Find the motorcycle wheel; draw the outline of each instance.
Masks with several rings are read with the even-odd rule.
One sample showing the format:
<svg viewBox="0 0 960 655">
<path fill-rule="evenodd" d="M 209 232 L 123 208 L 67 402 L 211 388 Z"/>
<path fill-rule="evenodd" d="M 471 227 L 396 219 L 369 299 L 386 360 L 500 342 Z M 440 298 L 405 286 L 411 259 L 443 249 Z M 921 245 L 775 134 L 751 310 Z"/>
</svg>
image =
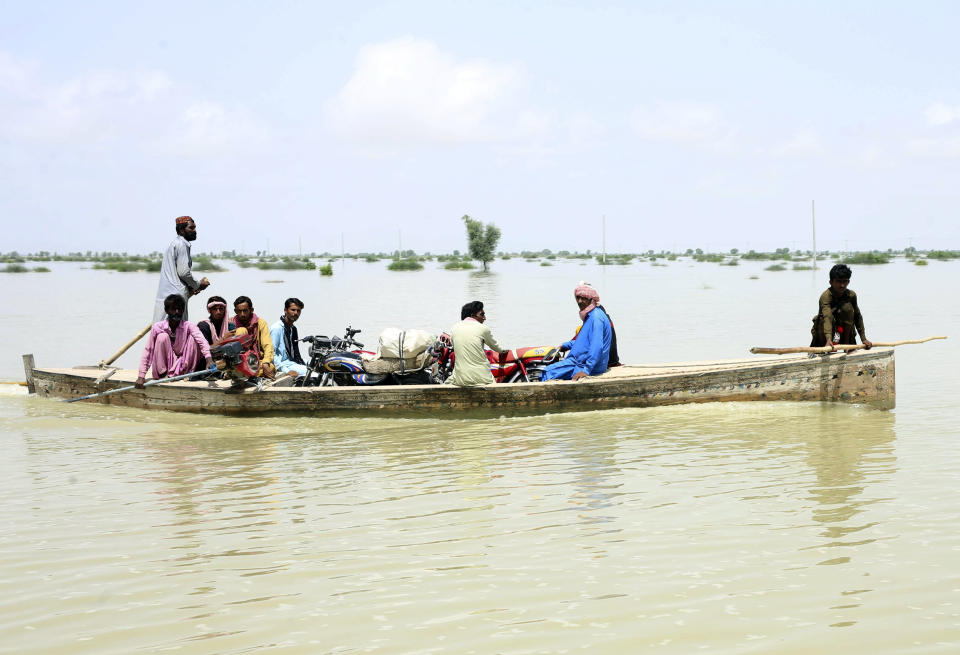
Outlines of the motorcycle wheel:
<svg viewBox="0 0 960 655">
<path fill-rule="evenodd" d="M 544 369 L 539 367 L 528 367 L 527 372 L 528 382 L 537 382 L 541 381 L 542 374 Z"/>
<path fill-rule="evenodd" d="M 522 382 L 526 381 L 522 372 L 518 370 L 508 379 L 504 382 L 509 383 L 515 383 Z"/>
</svg>

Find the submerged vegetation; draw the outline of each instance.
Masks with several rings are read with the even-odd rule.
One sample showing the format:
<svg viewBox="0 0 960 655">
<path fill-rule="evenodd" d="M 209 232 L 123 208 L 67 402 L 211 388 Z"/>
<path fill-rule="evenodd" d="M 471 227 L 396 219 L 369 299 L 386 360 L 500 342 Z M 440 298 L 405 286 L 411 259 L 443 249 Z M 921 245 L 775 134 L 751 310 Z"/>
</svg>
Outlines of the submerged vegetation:
<svg viewBox="0 0 960 655">
<path fill-rule="evenodd" d="M 422 263 L 415 257 L 409 257 L 411 258 L 398 259 L 391 262 L 387 268 L 393 271 L 409 271 L 422 270 L 424 267 Z"/>
<path fill-rule="evenodd" d="M 306 257 L 299 257 L 287 256 L 283 257 L 267 256 L 262 256 L 255 262 L 244 257 L 242 261 L 238 257 L 238 263 L 241 267 L 246 268 L 255 267 L 261 270 L 314 270 L 318 267 L 312 260 Z"/>
<path fill-rule="evenodd" d="M 841 259 L 841 263 L 859 265 L 870 265 L 885 264 L 889 263 L 890 259 L 888 254 L 874 251 L 864 252 L 852 253 Z"/>
<path fill-rule="evenodd" d="M 669 261 L 733 267 L 746 267 L 750 273 L 762 266 L 765 271 L 810 271 L 814 269 L 813 254 L 810 250 L 797 250 L 784 247 L 768 251 L 730 249 L 724 252 L 713 252 L 699 248 L 689 248 L 683 251 L 653 250 L 603 253 L 592 250 L 581 252 L 566 250 L 553 251 L 549 249 L 493 252 L 462 252 L 456 249 L 446 254 L 418 253 L 411 249 L 390 252 L 324 253 L 313 252 L 294 255 L 269 254 L 266 250 L 244 255 L 236 251 L 200 252 L 193 255 L 193 270 L 198 273 L 229 271 L 229 261 L 239 267 L 263 270 L 317 270 L 324 276 L 333 275 L 333 262 L 348 259 L 360 262 L 388 261 L 387 270 L 400 271 L 422 270 L 428 261 L 445 270 L 473 270 L 479 266 L 474 262 L 522 260 L 544 268 L 563 264 L 632 266 L 641 264 L 663 267 Z M 74 262 L 88 265 L 94 269 L 120 272 L 156 274 L 161 268 L 162 252 L 142 254 L 122 252 L 72 252 L 64 254 L 46 251 L 25 254 L 13 251 L 0 254 L 0 273 L 50 272 L 48 266 L 31 266 L 32 262 Z M 817 253 L 816 269 L 825 271 L 838 262 L 854 265 L 881 265 L 903 259 L 918 266 L 928 266 L 930 261 L 945 262 L 960 260 L 960 250 L 940 249 L 922 250 L 909 246 L 901 250 L 893 249 L 849 252 L 823 251 Z M 497 235 L 492 229 L 489 234 L 483 225 L 482 235 L 488 245 Z M 327 263 L 318 267 L 317 260 Z"/>
<path fill-rule="evenodd" d="M 204 255 L 199 255 L 193 258 L 193 263 L 192 270 L 203 272 L 223 272 L 228 270 L 228 269 L 214 262 L 210 256 Z"/>
<path fill-rule="evenodd" d="M 489 263 L 494 260 L 495 252 L 501 236 L 501 231 L 492 223 L 485 224 L 465 214 L 461 219 L 465 225 L 467 233 L 469 258 L 480 261 L 485 272 L 489 269 Z"/>
<path fill-rule="evenodd" d="M 151 272 L 158 272 L 161 268 L 162 258 L 155 256 L 135 256 L 114 256 L 102 257 L 94 263 L 93 269 L 105 269 L 120 272 L 138 272 L 142 271 Z"/>
<path fill-rule="evenodd" d="M 960 258 L 960 251 L 950 250 L 931 250 L 926 253 L 926 259 L 949 260 Z"/>
<path fill-rule="evenodd" d="M 596 262 L 602 265 L 627 265 L 631 263 L 636 256 L 632 254 L 601 254 L 595 256 Z"/>
<path fill-rule="evenodd" d="M 0 272 L 5 273 L 26 273 L 31 272 L 42 273 L 51 272 L 51 269 L 44 266 L 35 267 L 31 269 L 22 264 L 14 263 L 13 264 L 9 264 L 2 268 L 0 268 Z"/>
<path fill-rule="evenodd" d="M 446 261 L 443 268 L 447 270 L 469 270 L 475 268 L 473 264 L 470 260 L 457 258 Z"/>
</svg>

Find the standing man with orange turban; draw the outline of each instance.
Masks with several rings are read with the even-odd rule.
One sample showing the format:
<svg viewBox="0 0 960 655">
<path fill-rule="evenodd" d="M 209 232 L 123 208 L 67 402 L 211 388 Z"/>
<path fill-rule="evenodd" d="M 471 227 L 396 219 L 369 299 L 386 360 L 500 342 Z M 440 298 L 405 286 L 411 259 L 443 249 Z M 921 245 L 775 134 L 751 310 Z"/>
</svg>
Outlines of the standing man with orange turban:
<svg viewBox="0 0 960 655">
<path fill-rule="evenodd" d="M 161 275 L 156 298 L 153 322 L 159 322 L 165 318 L 164 300 L 171 294 L 181 295 L 184 299 L 185 305 L 182 320 L 186 321 L 188 317 L 186 303 L 190 296 L 195 295 L 209 286 L 209 281 L 205 276 L 198 282 L 192 274 L 191 242 L 197 238 L 196 222 L 189 216 L 179 216 L 175 220 L 176 237 L 167 248 L 162 260 Z"/>
</svg>

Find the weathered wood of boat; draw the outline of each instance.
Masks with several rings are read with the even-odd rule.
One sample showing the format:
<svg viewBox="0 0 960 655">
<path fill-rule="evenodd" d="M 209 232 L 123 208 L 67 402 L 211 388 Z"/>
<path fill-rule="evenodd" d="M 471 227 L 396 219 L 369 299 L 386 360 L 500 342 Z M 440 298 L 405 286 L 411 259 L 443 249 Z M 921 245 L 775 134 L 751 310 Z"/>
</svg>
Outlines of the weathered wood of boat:
<svg viewBox="0 0 960 655">
<path fill-rule="evenodd" d="M 132 390 L 87 401 L 126 407 L 218 414 L 286 414 L 322 416 L 337 413 L 388 415 L 456 416 L 468 411 L 495 414 L 642 407 L 688 403 L 756 400 L 823 401 L 853 403 L 888 409 L 895 407 L 894 350 L 876 349 L 811 357 L 793 356 L 617 367 L 602 375 L 576 382 L 554 381 L 543 383 L 495 384 L 464 389 L 450 385 L 430 385 L 308 388 L 276 387 L 227 394 L 228 381 L 184 381 L 158 384 L 142 390 Z M 39 397 L 69 399 L 133 384 L 137 372 L 120 370 L 102 381 L 103 371 L 96 368 L 33 368 L 31 355 L 24 358 L 28 385 Z"/>
</svg>

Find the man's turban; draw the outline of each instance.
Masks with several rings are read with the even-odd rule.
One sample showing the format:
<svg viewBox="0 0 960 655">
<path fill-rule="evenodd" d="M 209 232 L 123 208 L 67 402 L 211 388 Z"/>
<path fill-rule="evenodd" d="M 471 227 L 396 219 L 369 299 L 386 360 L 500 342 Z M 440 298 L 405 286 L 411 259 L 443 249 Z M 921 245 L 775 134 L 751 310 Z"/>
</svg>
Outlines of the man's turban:
<svg viewBox="0 0 960 655">
<path fill-rule="evenodd" d="M 586 298 L 595 301 L 599 301 L 599 294 L 592 286 L 585 282 L 581 281 L 575 289 L 575 296 Z"/>
</svg>

